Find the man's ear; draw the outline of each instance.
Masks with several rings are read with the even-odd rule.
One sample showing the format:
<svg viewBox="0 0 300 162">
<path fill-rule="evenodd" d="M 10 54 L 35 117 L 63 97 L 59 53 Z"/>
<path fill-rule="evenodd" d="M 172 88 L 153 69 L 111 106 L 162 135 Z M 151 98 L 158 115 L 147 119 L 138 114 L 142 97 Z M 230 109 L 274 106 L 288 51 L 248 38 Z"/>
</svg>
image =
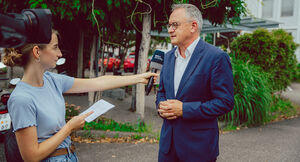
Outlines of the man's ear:
<svg viewBox="0 0 300 162">
<path fill-rule="evenodd" d="M 191 32 L 193 33 L 197 31 L 198 29 L 198 23 L 195 21 L 192 22 L 192 27 Z"/>
<path fill-rule="evenodd" d="M 38 46 L 34 46 L 32 50 L 33 58 L 35 59 L 39 59 L 40 58 L 39 51 L 39 47 Z"/>
</svg>

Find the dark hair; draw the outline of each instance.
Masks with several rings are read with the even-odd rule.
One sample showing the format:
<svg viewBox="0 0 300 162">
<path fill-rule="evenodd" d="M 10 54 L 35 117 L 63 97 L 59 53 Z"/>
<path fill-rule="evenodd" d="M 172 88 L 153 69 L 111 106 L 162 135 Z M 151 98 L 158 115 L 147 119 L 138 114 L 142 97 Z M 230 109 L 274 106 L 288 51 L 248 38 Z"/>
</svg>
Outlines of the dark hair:
<svg viewBox="0 0 300 162">
<path fill-rule="evenodd" d="M 37 46 L 41 49 L 43 49 L 48 45 L 46 44 L 26 44 L 22 46 L 17 48 L 5 48 L 4 50 L 4 54 L 5 54 L 2 61 L 3 61 L 4 64 L 11 67 L 16 66 L 20 66 L 25 68 L 29 61 L 30 55 L 34 47 Z M 59 32 L 53 29 L 51 34 L 55 34 L 59 37 Z"/>
</svg>

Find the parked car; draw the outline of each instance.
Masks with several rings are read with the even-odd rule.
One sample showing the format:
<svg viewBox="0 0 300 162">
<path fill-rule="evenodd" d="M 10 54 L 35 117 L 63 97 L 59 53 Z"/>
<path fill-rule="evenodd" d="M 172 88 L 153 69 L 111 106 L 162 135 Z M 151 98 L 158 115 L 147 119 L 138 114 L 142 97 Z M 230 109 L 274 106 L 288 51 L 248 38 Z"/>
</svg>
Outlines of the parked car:
<svg viewBox="0 0 300 162">
<path fill-rule="evenodd" d="M 135 52 L 131 52 L 126 58 L 124 61 L 124 72 L 133 72 L 135 59 Z M 147 71 L 148 71 L 151 59 L 151 57 L 148 57 L 147 67 Z"/>
<path fill-rule="evenodd" d="M 135 52 L 131 52 L 126 58 L 124 61 L 124 72 L 133 72 L 135 59 Z"/>
<path fill-rule="evenodd" d="M 105 66 L 107 65 L 106 71 L 112 71 L 115 69 L 116 70 L 120 69 L 120 59 L 111 57 L 110 56 L 109 61 L 106 61 L 109 59 L 105 58 L 104 61 L 104 66 Z M 99 70 L 101 67 L 102 59 L 100 58 L 98 61 Z M 89 62 L 89 68 L 90 66 L 90 60 Z M 96 65 L 93 66 L 96 67 Z M 108 64 L 106 63 L 108 62 Z M 113 68 L 114 66 L 114 69 Z"/>
</svg>

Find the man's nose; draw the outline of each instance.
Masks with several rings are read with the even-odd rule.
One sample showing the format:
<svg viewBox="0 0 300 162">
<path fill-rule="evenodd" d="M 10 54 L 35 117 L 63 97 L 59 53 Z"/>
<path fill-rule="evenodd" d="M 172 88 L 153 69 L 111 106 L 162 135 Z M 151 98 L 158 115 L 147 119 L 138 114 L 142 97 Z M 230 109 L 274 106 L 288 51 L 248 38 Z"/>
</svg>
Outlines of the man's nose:
<svg viewBox="0 0 300 162">
<path fill-rule="evenodd" d="M 168 27 L 168 33 L 173 33 L 175 31 L 172 27 Z"/>
</svg>

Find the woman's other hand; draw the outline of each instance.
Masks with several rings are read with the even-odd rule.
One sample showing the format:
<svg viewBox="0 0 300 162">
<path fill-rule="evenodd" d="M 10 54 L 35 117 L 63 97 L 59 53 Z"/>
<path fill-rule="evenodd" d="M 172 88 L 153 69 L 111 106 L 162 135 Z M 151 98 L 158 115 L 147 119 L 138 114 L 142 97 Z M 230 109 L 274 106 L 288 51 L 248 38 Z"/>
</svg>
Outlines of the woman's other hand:
<svg viewBox="0 0 300 162">
<path fill-rule="evenodd" d="M 72 131 L 74 131 L 80 129 L 84 126 L 85 122 L 85 118 L 86 118 L 94 112 L 92 111 L 85 114 L 81 114 L 83 115 L 73 117 L 72 119 L 67 122 L 67 124 L 71 130 Z"/>
</svg>

